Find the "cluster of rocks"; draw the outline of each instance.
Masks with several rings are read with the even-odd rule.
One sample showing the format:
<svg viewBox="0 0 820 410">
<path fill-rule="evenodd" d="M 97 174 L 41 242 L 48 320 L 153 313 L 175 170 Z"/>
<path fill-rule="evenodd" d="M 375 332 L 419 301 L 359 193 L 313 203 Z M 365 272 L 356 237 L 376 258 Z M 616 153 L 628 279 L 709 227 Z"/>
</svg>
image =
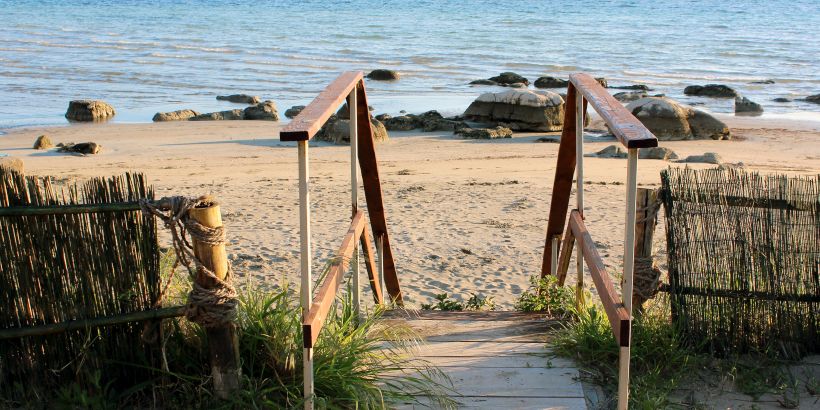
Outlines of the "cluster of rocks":
<svg viewBox="0 0 820 410">
<path fill-rule="evenodd" d="M 94 155 L 100 153 L 102 149 L 101 145 L 94 142 L 74 143 L 59 143 L 55 146 L 51 139 L 46 135 L 40 135 L 35 141 L 33 145 L 33 149 L 40 150 L 45 150 L 57 147 L 57 152 L 62 152 L 67 153 L 78 154 L 83 156 L 88 155 Z"/>
<path fill-rule="evenodd" d="M 115 109 L 109 104 L 101 100 L 74 100 L 69 102 L 69 105 L 65 115 L 66 118 L 71 121 L 84 122 L 94 122 L 107 120 L 114 116 L 116 113 Z"/>
<path fill-rule="evenodd" d="M 742 96 L 738 91 L 728 86 L 720 84 L 708 84 L 704 85 L 691 85 L 684 88 L 684 95 L 717 98 L 734 98 L 735 106 L 735 113 L 742 115 L 759 115 L 763 113 L 763 109 L 761 105 L 750 100 L 746 97 Z M 767 81 L 751 82 L 754 84 L 770 84 L 775 82 L 768 80 Z"/>
<path fill-rule="evenodd" d="M 534 86 L 541 89 L 560 88 L 567 88 L 570 81 L 550 76 L 541 76 L 534 82 Z M 608 81 L 604 78 L 600 77 L 594 79 L 605 88 L 609 87 L 608 86 Z"/>
<path fill-rule="evenodd" d="M 188 109 L 184 109 L 170 112 L 159 112 L 154 115 L 153 122 L 180 121 L 202 121 L 225 120 L 258 120 L 279 121 L 279 116 L 276 105 L 273 101 L 267 100 L 249 106 L 244 109 L 237 109 L 207 113 L 200 113 L 196 111 Z"/>
<path fill-rule="evenodd" d="M 346 103 L 343 107 L 338 110 L 336 114 L 332 115 L 314 138 L 319 141 L 324 141 L 331 142 L 335 144 L 350 144 L 350 126 L 349 111 Z M 388 140 L 389 136 L 384 124 L 375 118 L 371 117 L 370 119 L 374 140 L 378 142 L 383 142 Z"/>
<path fill-rule="evenodd" d="M 376 118 L 384 123 L 388 131 L 408 131 L 416 129 L 421 129 L 425 132 L 446 131 L 458 131 L 459 129 L 469 127 L 464 121 L 462 117 L 452 117 L 446 118 L 434 110 L 419 114 L 406 114 L 394 117 L 387 114 L 379 114 Z"/>
<path fill-rule="evenodd" d="M 481 95 L 474 101 L 470 105 L 464 113 L 464 119 L 505 127 L 515 131 L 558 131 L 562 129 L 564 110 L 564 99 L 558 94 L 549 91 L 517 89 L 496 93 L 486 93 Z"/>
<path fill-rule="evenodd" d="M 526 88 L 530 83 L 528 79 L 514 72 L 504 72 L 496 76 L 485 79 L 481 79 L 470 82 L 471 85 L 494 85 L 517 88 Z"/>
<path fill-rule="evenodd" d="M 660 140 L 678 140 L 711 139 L 717 140 L 730 139 L 731 134 L 727 125 L 713 116 L 703 111 L 684 105 L 665 97 L 645 97 L 629 103 L 626 108 L 639 120 Z"/>
<path fill-rule="evenodd" d="M 675 152 L 668 148 L 662 147 L 654 147 L 650 148 L 643 148 L 639 150 L 639 159 L 651 159 L 669 161 L 678 160 L 679 156 Z M 741 167 L 743 163 L 735 164 L 729 164 L 725 163 L 719 154 L 712 152 L 707 152 L 701 155 L 690 155 L 683 159 L 675 162 L 686 163 L 704 163 L 718 165 L 728 165 L 734 167 Z M 589 154 L 585 154 L 586 157 L 609 158 L 626 158 L 628 154 L 621 146 L 615 145 L 610 145 L 595 153 Z"/>
</svg>

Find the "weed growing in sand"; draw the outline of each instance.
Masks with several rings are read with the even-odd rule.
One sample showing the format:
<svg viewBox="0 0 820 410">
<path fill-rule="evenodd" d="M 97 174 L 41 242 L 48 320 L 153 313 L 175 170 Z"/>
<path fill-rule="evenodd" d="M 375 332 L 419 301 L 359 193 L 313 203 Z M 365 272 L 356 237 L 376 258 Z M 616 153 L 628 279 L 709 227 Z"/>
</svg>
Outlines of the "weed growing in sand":
<svg viewBox="0 0 820 410">
<path fill-rule="evenodd" d="M 522 294 L 515 303 L 515 309 L 522 312 L 543 312 L 556 317 L 565 316 L 574 312 L 575 297 L 574 290 L 569 287 L 563 286 L 558 286 L 557 280 L 554 276 L 550 275 L 545 277 L 533 276 L 530 277 L 530 288 Z"/>
<path fill-rule="evenodd" d="M 487 297 L 472 293 L 466 303 L 463 303 L 457 300 L 449 298 L 448 293 L 443 293 L 434 295 L 436 303 L 432 304 L 422 304 L 420 309 L 424 310 L 455 311 L 461 311 L 465 310 L 474 311 L 490 311 L 495 310 L 496 306 L 493 297 Z"/>
</svg>

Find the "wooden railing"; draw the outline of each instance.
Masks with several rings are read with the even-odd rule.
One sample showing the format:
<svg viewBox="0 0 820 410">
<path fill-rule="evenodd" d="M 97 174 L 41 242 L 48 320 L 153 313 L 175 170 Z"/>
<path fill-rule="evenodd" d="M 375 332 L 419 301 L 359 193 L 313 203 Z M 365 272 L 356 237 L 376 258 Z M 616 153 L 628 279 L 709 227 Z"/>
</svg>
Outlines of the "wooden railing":
<svg viewBox="0 0 820 410">
<path fill-rule="evenodd" d="M 344 72 L 311 102 L 302 112 L 280 131 L 280 141 L 297 141 L 299 164 L 299 186 L 301 262 L 301 297 L 304 346 L 304 393 L 306 409 L 313 409 L 313 348 L 349 266 L 353 273 L 352 284 L 354 309 L 360 311 L 359 264 L 359 249 L 363 250 L 366 260 L 366 268 L 376 304 L 384 303 L 382 285 L 384 283 L 391 302 L 401 306 L 403 301 L 388 234 L 374 140 L 362 72 Z M 352 222 L 337 254 L 315 297 L 312 292 L 312 262 L 310 218 L 310 201 L 308 152 L 309 142 L 346 99 L 348 105 L 351 154 L 351 194 Z M 366 227 L 367 219 L 358 206 L 358 173 L 360 169 L 367 208 L 375 240 L 377 260 L 372 250 L 373 241 Z"/>
<path fill-rule="evenodd" d="M 573 246 L 577 241 L 577 267 L 576 298 L 579 306 L 584 303 L 584 261 L 588 267 L 602 304 L 609 320 L 614 336 L 620 347 L 618 402 L 618 409 L 626 409 L 628 404 L 634 258 L 638 149 L 658 146 L 657 139 L 646 127 L 617 101 L 592 77 L 583 73 L 570 75 L 563 128 L 556 167 L 542 268 L 542 276 L 552 274 L 557 276 L 559 285 L 563 286 L 569 267 Z M 583 127 L 587 101 L 596 110 L 622 145 L 627 148 L 626 215 L 625 222 L 622 293 L 618 295 L 590 234 L 584 223 Z M 566 221 L 574 173 L 576 185 L 576 207 L 571 213 L 565 230 L 564 225 Z"/>
</svg>

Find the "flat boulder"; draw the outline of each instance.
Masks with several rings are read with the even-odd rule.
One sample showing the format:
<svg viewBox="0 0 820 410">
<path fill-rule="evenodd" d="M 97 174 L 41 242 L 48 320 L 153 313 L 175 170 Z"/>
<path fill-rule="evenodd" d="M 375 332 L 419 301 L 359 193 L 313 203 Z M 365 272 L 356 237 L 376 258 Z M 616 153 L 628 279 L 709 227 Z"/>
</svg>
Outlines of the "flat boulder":
<svg viewBox="0 0 820 410">
<path fill-rule="evenodd" d="M 386 69 L 376 69 L 367 74 L 367 78 L 372 80 L 381 81 L 389 81 L 396 80 L 400 79 L 400 75 L 397 71 Z"/>
<path fill-rule="evenodd" d="M 243 119 L 247 120 L 259 120 L 278 121 L 279 119 L 277 108 L 274 102 L 270 100 L 265 101 L 244 109 Z"/>
<path fill-rule="evenodd" d="M 477 80 L 472 81 L 468 84 L 473 85 L 500 85 L 496 82 L 488 79 L 479 79 Z"/>
<path fill-rule="evenodd" d="M 15 157 L 10 157 L 0 157 L 0 168 L 7 170 L 13 171 L 21 174 L 25 174 L 25 169 L 23 160 L 19 158 Z"/>
<path fill-rule="evenodd" d="M 760 115 L 763 113 L 763 109 L 761 105 L 752 101 L 745 97 L 735 97 L 735 113 L 743 115 Z"/>
<path fill-rule="evenodd" d="M 116 114 L 115 109 L 109 104 L 101 100 L 72 100 L 69 104 L 65 117 L 71 121 L 85 122 L 100 121 L 108 119 Z"/>
<path fill-rule="evenodd" d="M 305 106 L 303 105 L 297 105 L 289 108 L 284 112 L 285 117 L 292 119 L 299 115 L 305 108 Z"/>
<path fill-rule="evenodd" d="M 76 143 L 57 144 L 58 152 L 77 154 L 84 156 L 89 155 L 95 155 L 101 152 L 102 146 L 94 142 L 85 142 L 83 143 Z"/>
<path fill-rule="evenodd" d="M 634 91 L 630 92 L 619 92 L 614 94 L 613 97 L 617 100 L 621 102 L 630 102 L 638 100 L 642 98 L 645 98 L 649 96 L 645 91 Z"/>
<path fill-rule="evenodd" d="M 51 148 L 55 147 L 54 146 L 54 145 L 50 138 L 46 135 L 40 135 L 36 140 L 34 144 L 33 145 L 33 149 L 39 150 L 43 150 Z"/>
<path fill-rule="evenodd" d="M 236 109 L 234 110 L 230 110 L 217 112 L 207 113 L 200 114 L 189 118 L 189 121 L 207 121 L 230 120 L 240 120 L 244 119 L 244 110 L 240 109 Z"/>
<path fill-rule="evenodd" d="M 718 165 L 723 163 L 723 159 L 719 154 L 712 152 L 707 152 L 702 155 L 692 155 L 688 156 L 681 162 L 692 163 L 699 163 L 718 164 Z"/>
<path fill-rule="evenodd" d="M 503 72 L 497 76 L 491 77 L 488 80 L 495 82 L 499 85 L 506 86 L 510 86 L 516 84 L 522 84 L 525 86 L 530 84 L 528 79 L 516 73 L 512 72 Z"/>
<path fill-rule="evenodd" d="M 607 158 L 627 158 L 627 152 L 623 150 L 620 146 L 616 145 L 610 145 L 592 154 L 584 154 L 588 157 Z"/>
<path fill-rule="evenodd" d="M 534 85 L 537 88 L 542 88 L 540 89 L 549 88 L 566 88 L 570 81 L 550 76 L 543 76 L 535 80 Z"/>
<path fill-rule="evenodd" d="M 651 91 L 653 90 L 649 87 L 645 85 L 641 84 L 632 84 L 634 85 L 618 86 L 611 86 L 607 88 L 618 89 L 628 90 L 647 91 Z"/>
<path fill-rule="evenodd" d="M 717 140 L 730 138 L 730 132 L 726 124 L 705 112 L 679 103 L 666 97 L 647 97 L 629 103 L 626 108 L 634 115 L 660 140 L 680 140 L 713 139 Z"/>
<path fill-rule="evenodd" d="M 497 93 L 485 93 L 478 97 L 467 109 L 463 115 L 466 120 L 492 124 L 509 128 L 513 130 L 532 131 L 558 131 L 562 129 L 564 110 L 564 100 L 557 94 L 549 91 L 516 89 Z"/>
<path fill-rule="evenodd" d="M 154 115 L 152 119 L 153 122 L 182 121 L 186 121 L 193 117 L 200 115 L 200 113 L 196 111 L 188 109 L 179 110 L 170 112 L 159 112 Z"/>
<path fill-rule="evenodd" d="M 678 159 L 679 157 L 675 152 L 668 148 L 664 147 L 651 147 L 647 148 L 641 148 L 639 151 L 639 159 L 652 159 L 670 161 L 668 160 Z"/>
<path fill-rule="evenodd" d="M 246 94 L 232 94 L 234 95 L 216 96 L 216 99 L 222 101 L 227 101 L 235 103 L 250 104 L 257 104 L 261 102 L 260 97 Z"/>
<path fill-rule="evenodd" d="M 335 144 L 349 144 L 350 140 L 349 119 L 342 119 L 335 115 L 333 115 L 315 136 L 316 140 L 331 142 Z M 371 127 L 373 131 L 373 136 L 375 141 L 383 142 L 388 140 L 389 136 L 386 128 L 381 122 L 371 117 Z"/>
<path fill-rule="evenodd" d="M 816 104 L 820 104 L 820 94 L 814 94 L 816 95 L 812 95 L 805 98 L 805 101 L 814 103 Z"/>
<path fill-rule="evenodd" d="M 772 101 L 780 103 L 785 103 L 792 102 L 792 100 L 788 98 L 782 97 L 777 97 L 776 99 L 775 97 Z"/>
<path fill-rule="evenodd" d="M 511 138 L 513 133 L 511 129 L 500 126 L 493 128 L 461 128 L 455 133 L 466 139 L 490 139 Z"/>
<path fill-rule="evenodd" d="M 694 96 L 698 96 L 720 98 L 732 98 L 740 96 L 737 91 L 725 85 L 715 84 L 708 84 L 703 86 L 699 85 L 693 85 L 685 87 L 684 94 Z"/>
</svg>

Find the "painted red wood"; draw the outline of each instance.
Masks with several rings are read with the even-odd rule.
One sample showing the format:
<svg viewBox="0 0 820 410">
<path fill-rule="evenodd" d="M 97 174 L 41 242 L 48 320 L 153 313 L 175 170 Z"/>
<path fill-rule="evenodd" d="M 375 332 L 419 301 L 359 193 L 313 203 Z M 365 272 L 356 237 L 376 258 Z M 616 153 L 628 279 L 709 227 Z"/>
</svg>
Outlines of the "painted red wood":
<svg viewBox="0 0 820 410">
<path fill-rule="evenodd" d="M 362 81 L 363 76 L 362 72 L 344 72 L 329 85 L 295 118 L 280 131 L 280 141 L 303 141 L 310 140 L 336 111 L 356 85 Z"/>
</svg>

